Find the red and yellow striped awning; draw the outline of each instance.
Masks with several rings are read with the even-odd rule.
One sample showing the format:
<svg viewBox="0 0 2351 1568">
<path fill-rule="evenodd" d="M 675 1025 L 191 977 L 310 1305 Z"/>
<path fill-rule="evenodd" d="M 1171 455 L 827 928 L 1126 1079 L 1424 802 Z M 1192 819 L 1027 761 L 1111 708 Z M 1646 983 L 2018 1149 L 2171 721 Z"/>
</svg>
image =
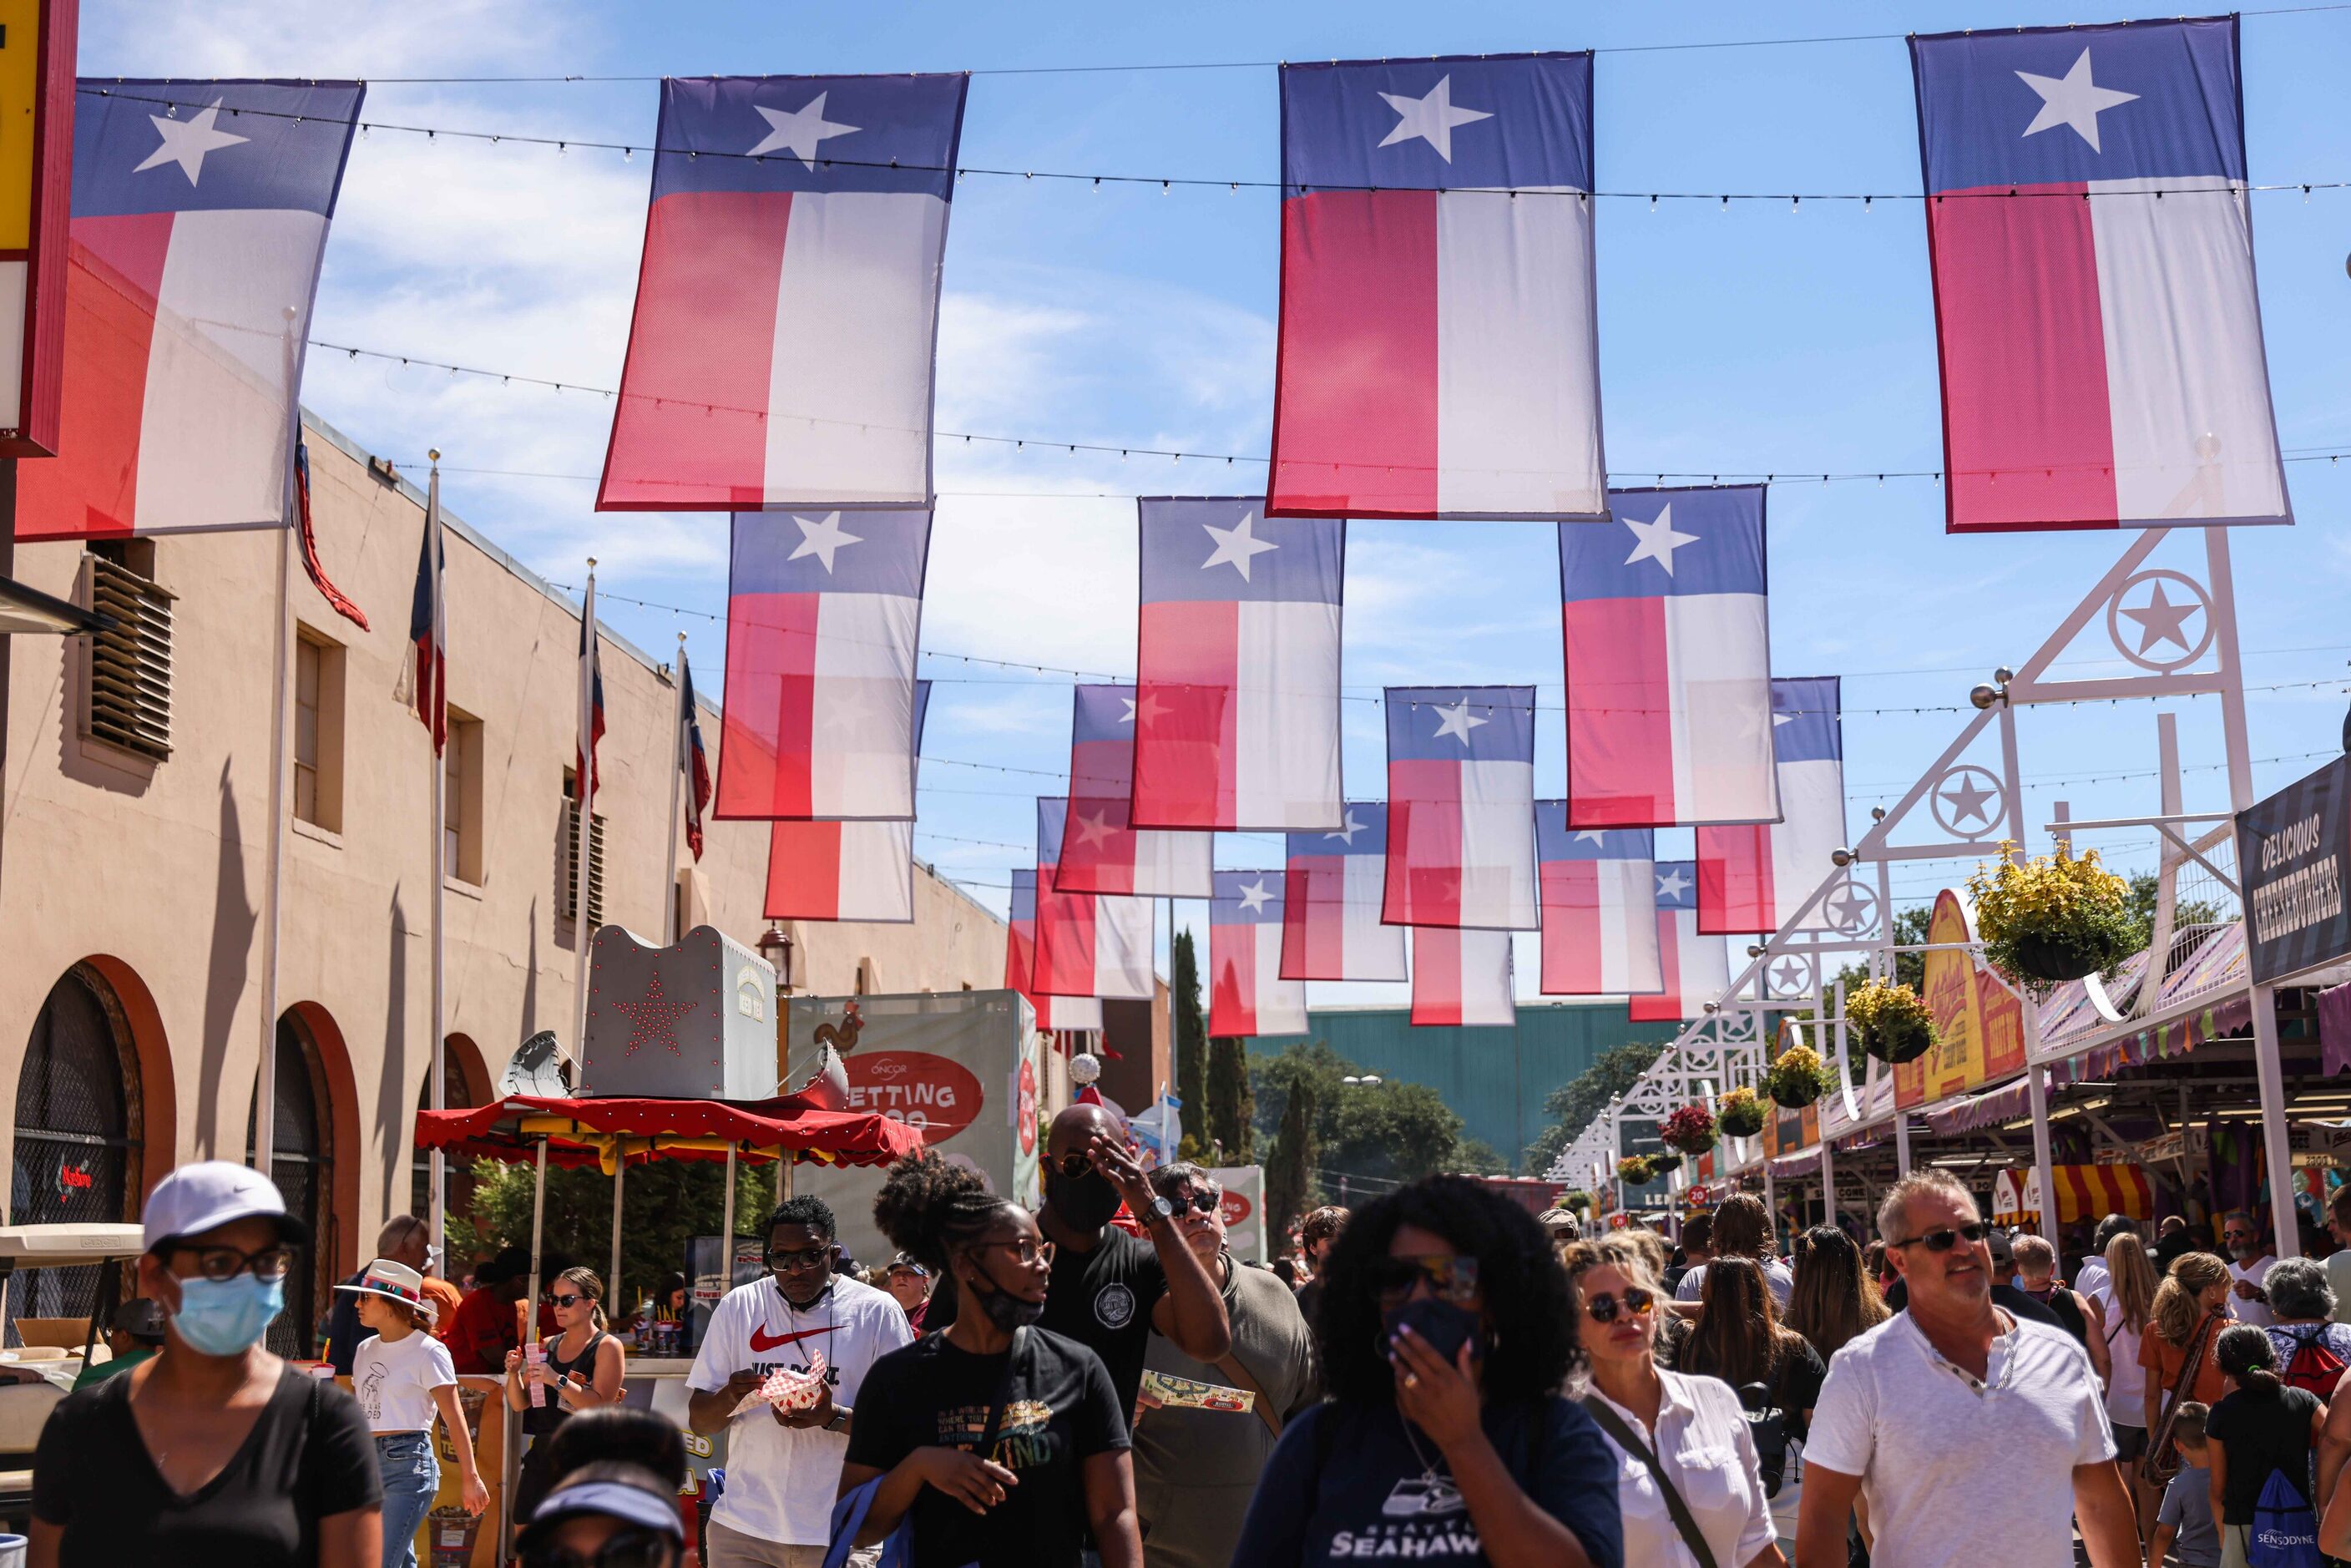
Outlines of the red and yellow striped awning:
<svg viewBox="0 0 2351 1568">
<path fill-rule="evenodd" d="M 2096 1220 L 2112 1212 L 2140 1221 L 2153 1218 L 2152 1191 L 2144 1169 L 2137 1165 L 2095 1164 L 2053 1166 L 2052 1177 L 2057 1191 L 2058 1225 Z M 2036 1172 L 2030 1166 L 2011 1171 L 1995 1186 L 1995 1224 L 2012 1225 L 2040 1219 Z"/>
</svg>

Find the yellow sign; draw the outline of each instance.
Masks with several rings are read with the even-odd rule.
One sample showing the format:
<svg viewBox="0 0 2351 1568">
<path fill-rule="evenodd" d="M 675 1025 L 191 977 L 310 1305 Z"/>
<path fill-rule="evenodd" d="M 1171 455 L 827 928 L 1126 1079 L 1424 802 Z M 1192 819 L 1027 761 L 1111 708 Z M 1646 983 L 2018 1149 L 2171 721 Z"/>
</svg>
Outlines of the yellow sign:
<svg viewBox="0 0 2351 1568">
<path fill-rule="evenodd" d="M 78 0 L 0 0 L 0 458 L 53 455 L 57 449 L 70 196 Z"/>
<path fill-rule="evenodd" d="M 1970 915 L 1955 892 L 1947 888 L 1938 894 L 1930 917 L 1926 943 L 1943 949 L 1925 953 L 1923 995 L 1936 1025 L 1937 1045 L 1923 1057 L 1895 1068 L 1896 1104 L 1902 1109 L 1931 1103 L 2022 1071 L 2024 1061 L 2022 1009 L 2015 996 L 1963 946 L 1975 940 Z"/>
<path fill-rule="evenodd" d="M 45 7 L 40 0 L 0 0 L 0 258 L 21 262 L 31 244 L 36 190 L 36 135 L 42 75 L 41 26 Z"/>
</svg>

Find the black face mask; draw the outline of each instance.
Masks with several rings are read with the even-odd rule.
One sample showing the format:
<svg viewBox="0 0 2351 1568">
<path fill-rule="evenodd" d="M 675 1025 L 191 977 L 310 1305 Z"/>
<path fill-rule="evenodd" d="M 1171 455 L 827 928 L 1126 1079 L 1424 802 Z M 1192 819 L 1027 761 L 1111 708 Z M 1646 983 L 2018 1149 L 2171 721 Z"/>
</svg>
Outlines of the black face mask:
<svg viewBox="0 0 2351 1568">
<path fill-rule="evenodd" d="M 1117 1212 L 1123 1200 L 1118 1189 L 1097 1171 L 1089 1170 L 1074 1178 L 1050 1170 L 1046 1177 L 1046 1197 L 1058 1215 L 1076 1231 L 1090 1233 L 1101 1229 Z"/>
<path fill-rule="evenodd" d="M 1030 1302 L 1002 1289 L 985 1274 L 984 1266 L 976 1270 L 973 1278 L 964 1281 L 965 1293 L 973 1299 L 987 1320 L 999 1332 L 1009 1333 L 1020 1327 L 1034 1325 L 1040 1318 L 1045 1306 L 1043 1301 Z"/>
</svg>

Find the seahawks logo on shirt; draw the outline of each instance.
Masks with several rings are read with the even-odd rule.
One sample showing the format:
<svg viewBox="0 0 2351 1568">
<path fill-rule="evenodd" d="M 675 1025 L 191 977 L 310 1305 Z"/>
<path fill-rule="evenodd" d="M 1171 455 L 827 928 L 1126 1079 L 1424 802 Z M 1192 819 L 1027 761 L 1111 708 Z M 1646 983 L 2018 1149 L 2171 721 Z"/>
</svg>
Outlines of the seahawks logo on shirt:
<svg viewBox="0 0 2351 1568">
<path fill-rule="evenodd" d="M 1125 1327 L 1134 1315 L 1136 1301 L 1132 1291 L 1122 1283 L 1113 1283 L 1100 1292 L 1094 1300 L 1094 1314 L 1103 1326 L 1114 1330 Z"/>
</svg>

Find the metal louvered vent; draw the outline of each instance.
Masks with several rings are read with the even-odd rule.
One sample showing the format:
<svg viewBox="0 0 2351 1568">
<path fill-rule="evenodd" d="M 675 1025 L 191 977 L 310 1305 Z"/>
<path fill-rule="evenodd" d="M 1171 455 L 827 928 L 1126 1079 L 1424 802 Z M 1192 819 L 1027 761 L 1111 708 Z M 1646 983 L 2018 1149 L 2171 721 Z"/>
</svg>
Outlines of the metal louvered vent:
<svg viewBox="0 0 2351 1568">
<path fill-rule="evenodd" d="M 563 918 L 576 920 L 579 841 L 577 803 L 567 798 L 564 807 L 564 832 L 566 847 L 562 884 L 558 897 Z M 589 925 L 592 929 L 604 924 L 604 873 L 605 818 L 600 813 L 591 815 L 590 862 L 588 882 Z"/>
<path fill-rule="evenodd" d="M 89 556 L 92 608 L 113 617 L 119 624 L 89 636 L 90 677 L 85 730 L 92 737 L 162 761 L 171 756 L 172 595 L 130 568 L 99 556 Z"/>
</svg>

